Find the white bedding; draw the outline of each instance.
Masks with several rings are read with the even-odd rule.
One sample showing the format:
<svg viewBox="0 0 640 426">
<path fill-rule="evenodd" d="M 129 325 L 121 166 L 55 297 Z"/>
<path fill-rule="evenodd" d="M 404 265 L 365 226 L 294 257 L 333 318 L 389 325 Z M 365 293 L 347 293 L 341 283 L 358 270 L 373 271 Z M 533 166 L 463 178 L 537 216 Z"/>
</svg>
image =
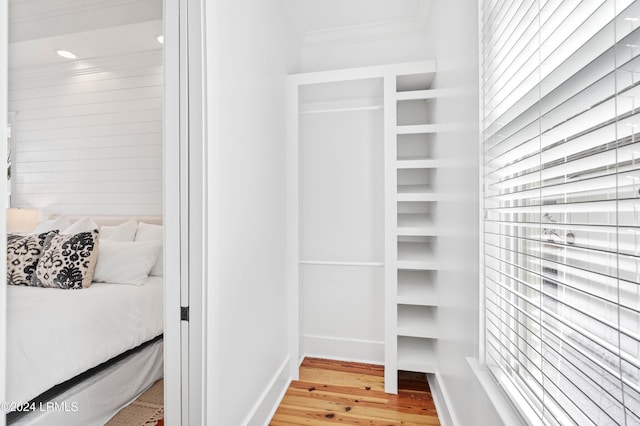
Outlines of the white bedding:
<svg viewBox="0 0 640 426">
<path fill-rule="evenodd" d="M 163 294 L 162 277 L 150 277 L 144 285 L 111 284 L 93 283 L 88 289 L 68 290 L 14 286 L 8 286 L 7 319 L 7 401 L 19 403 L 29 401 L 43 392 L 162 333 L 163 327 Z"/>
</svg>

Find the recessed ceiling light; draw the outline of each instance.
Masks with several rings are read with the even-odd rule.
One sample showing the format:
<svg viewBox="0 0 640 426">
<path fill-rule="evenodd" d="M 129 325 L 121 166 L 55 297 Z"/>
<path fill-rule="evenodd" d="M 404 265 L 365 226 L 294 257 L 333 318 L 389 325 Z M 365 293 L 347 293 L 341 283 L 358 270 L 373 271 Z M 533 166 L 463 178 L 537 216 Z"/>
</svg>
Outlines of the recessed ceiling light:
<svg viewBox="0 0 640 426">
<path fill-rule="evenodd" d="M 78 56 L 69 51 L 63 50 L 57 50 L 56 53 L 60 56 L 67 59 L 76 59 L 77 57 Z"/>
<path fill-rule="evenodd" d="M 156 39 L 157 39 L 157 40 L 160 44 L 164 44 L 164 36 L 162 35 L 158 35 Z"/>
</svg>

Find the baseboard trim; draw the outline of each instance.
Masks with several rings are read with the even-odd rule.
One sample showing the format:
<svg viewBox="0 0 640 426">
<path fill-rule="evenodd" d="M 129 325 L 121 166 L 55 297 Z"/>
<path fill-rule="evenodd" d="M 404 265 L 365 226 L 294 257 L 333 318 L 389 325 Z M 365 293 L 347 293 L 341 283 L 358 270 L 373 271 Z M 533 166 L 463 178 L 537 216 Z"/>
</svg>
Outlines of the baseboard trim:
<svg viewBox="0 0 640 426">
<path fill-rule="evenodd" d="M 430 389 L 436 408 L 440 422 L 442 426 L 455 426 L 460 424 L 457 419 L 455 412 L 450 410 L 451 404 L 451 400 L 447 391 L 440 373 L 433 374 L 427 374 L 427 377 Z"/>
<path fill-rule="evenodd" d="M 287 356 L 271 379 L 243 422 L 242 423 L 243 426 L 256 426 L 260 425 L 266 426 L 270 422 L 286 392 L 291 381 L 291 379 L 288 374 L 288 369 L 290 358 Z"/>
<path fill-rule="evenodd" d="M 304 356 L 347 361 L 375 364 L 384 364 L 384 342 L 340 338 L 327 336 L 309 335 L 303 335 Z"/>
</svg>

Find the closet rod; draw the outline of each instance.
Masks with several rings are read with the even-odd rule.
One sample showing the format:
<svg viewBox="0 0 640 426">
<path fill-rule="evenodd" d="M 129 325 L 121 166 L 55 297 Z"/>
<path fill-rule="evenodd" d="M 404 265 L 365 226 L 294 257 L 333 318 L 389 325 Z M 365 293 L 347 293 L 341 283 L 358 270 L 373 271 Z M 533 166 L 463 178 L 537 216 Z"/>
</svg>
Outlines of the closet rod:
<svg viewBox="0 0 640 426">
<path fill-rule="evenodd" d="M 316 114 L 321 113 L 344 112 L 356 111 L 375 110 L 380 110 L 385 108 L 382 106 L 375 105 L 373 106 L 349 107 L 341 108 L 334 108 L 311 110 L 303 110 L 299 111 L 299 114 Z"/>
<path fill-rule="evenodd" d="M 300 260 L 298 264 L 317 265 L 322 265 L 345 266 L 354 266 L 377 267 L 383 267 L 385 262 L 352 262 L 330 261 L 326 261 L 304 260 Z"/>
</svg>

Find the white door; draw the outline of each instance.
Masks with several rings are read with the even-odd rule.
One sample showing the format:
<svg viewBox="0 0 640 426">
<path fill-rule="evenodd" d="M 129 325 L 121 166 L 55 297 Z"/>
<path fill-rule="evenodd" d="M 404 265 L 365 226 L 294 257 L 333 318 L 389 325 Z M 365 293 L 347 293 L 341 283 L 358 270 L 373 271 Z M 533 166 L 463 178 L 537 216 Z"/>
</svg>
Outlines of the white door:
<svg viewBox="0 0 640 426">
<path fill-rule="evenodd" d="M 0 153 L 7 153 L 7 122 L 8 114 L 7 110 L 8 102 L 8 94 L 7 90 L 8 86 L 8 63 L 7 59 L 8 49 L 8 4 L 7 0 L 0 0 L 0 116 Z M 0 185 L 0 237 L 0 253 L 6 253 L 6 208 L 8 207 L 7 184 Z M 6 289 L 4 284 L 0 288 L 0 317 L 0 354 L 6 354 L 6 314 Z M 5 401 L 6 366 L 4 361 L 0 363 L 0 401 Z M 0 277 L 6 277 L 6 261 L 0 262 Z M 5 426 L 5 413 L 0 413 L 0 426 Z"/>
<path fill-rule="evenodd" d="M 204 166 L 205 152 L 203 129 L 202 31 L 200 20 L 203 6 L 199 0 L 165 0 L 164 18 L 165 26 L 165 110 L 164 153 L 165 197 L 164 202 L 165 242 L 165 424 L 176 425 L 203 424 L 203 377 L 204 373 L 203 340 L 203 316 L 204 308 L 203 285 L 205 277 L 204 248 L 203 240 L 204 230 Z"/>
</svg>

